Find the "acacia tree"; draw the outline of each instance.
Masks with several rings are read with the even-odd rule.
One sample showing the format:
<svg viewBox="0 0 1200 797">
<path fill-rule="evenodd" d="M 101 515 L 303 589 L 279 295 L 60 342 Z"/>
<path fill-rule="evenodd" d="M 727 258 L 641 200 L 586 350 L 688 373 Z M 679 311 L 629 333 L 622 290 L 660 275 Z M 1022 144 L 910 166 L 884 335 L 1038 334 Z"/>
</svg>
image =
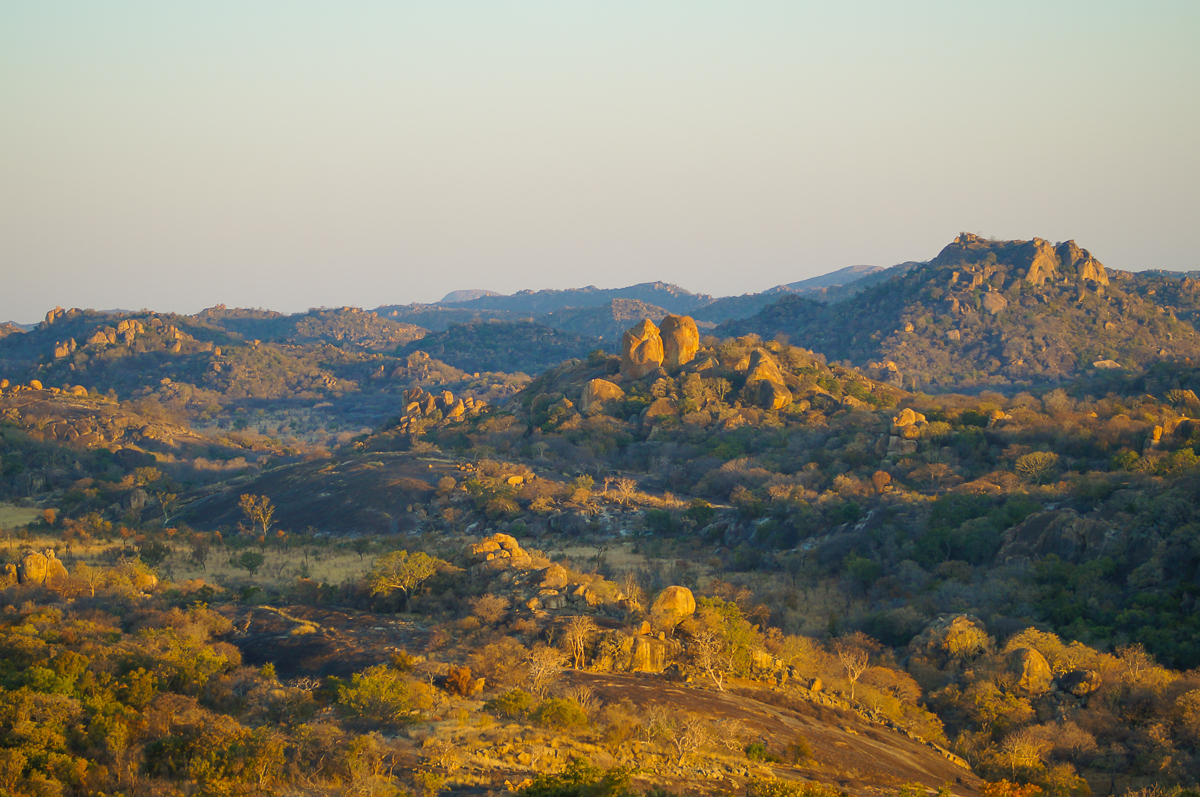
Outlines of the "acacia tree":
<svg viewBox="0 0 1200 797">
<path fill-rule="evenodd" d="M 386 595 L 398 590 L 403 593 L 405 600 L 405 611 L 408 612 L 412 594 L 417 588 L 449 563 L 421 552 L 394 551 L 377 558 L 367 579 L 372 595 Z"/>
</svg>

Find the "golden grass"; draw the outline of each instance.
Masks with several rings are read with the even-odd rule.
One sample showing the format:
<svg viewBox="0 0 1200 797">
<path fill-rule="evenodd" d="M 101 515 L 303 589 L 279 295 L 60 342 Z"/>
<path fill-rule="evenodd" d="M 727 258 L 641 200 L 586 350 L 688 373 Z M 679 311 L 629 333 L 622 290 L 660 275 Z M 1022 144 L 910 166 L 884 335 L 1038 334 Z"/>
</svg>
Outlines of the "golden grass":
<svg viewBox="0 0 1200 797">
<path fill-rule="evenodd" d="M 5 503 L 0 503 L 0 528 L 12 528 L 23 526 L 40 518 L 43 511 L 37 508 L 23 507 Z"/>
</svg>

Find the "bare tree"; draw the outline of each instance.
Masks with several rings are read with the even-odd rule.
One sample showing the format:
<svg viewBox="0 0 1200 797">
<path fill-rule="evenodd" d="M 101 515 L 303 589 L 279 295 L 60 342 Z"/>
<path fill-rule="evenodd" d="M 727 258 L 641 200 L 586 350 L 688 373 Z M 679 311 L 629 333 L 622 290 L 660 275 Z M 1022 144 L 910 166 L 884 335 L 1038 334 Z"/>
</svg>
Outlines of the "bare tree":
<svg viewBox="0 0 1200 797">
<path fill-rule="evenodd" d="M 833 644 L 834 651 L 846 672 L 848 680 L 851 686 L 851 699 L 854 699 L 856 682 L 869 667 L 870 655 L 876 643 L 860 631 L 853 634 L 836 639 Z"/>
<path fill-rule="evenodd" d="M 726 652 L 726 641 L 719 633 L 711 629 L 706 629 L 699 632 L 693 637 L 691 647 L 694 660 L 696 665 L 709 676 L 719 691 L 724 691 L 723 682 L 725 671 L 730 665 L 729 657 Z"/>
<path fill-rule="evenodd" d="M 239 500 L 239 507 L 254 526 L 260 527 L 263 535 L 267 534 L 272 524 L 275 509 L 267 495 L 257 496 L 246 494 L 242 494 Z"/>
<path fill-rule="evenodd" d="M 587 645 L 598 629 L 593 618 L 583 615 L 578 615 L 573 617 L 568 621 L 564 630 L 563 639 L 568 648 L 573 659 L 573 665 L 575 669 L 581 669 L 585 663 Z"/>
<path fill-rule="evenodd" d="M 529 652 L 527 660 L 527 669 L 531 689 L 540 698 L 544 698 L 550 686 L 559 676 L 561 672 L 562 660 L 562 653 L 553 647 L 542 645 L 538 645 Z"/>
<path fill-rule="evenodd" d="M 622 477 L 615 481 L 617 491 L 618 501 L 622 506 L 626 505 L 632 498 L 637 486 L 636 480 L 628 477 Z"/>
<path fill-rule="evenodd" d="M 678 764 L 682 764 L 687 756 L 693 754 L 711 743 L 712 738 L 708 724 L 700 715 L 690 712 L 670 712 L 659 706 L 654 706 L 649 714 L 647 731 L 651 736 L 662 739 L 674 747 L 678 758 Z"/>
</svg>

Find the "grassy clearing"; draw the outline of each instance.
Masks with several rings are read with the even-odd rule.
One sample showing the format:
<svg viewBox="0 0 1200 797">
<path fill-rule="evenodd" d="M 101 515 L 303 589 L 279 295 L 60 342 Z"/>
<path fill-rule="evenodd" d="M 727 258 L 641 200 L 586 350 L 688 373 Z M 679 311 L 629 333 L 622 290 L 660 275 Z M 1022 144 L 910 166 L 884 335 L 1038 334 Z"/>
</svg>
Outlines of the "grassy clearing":
<svg viewBox="0 0 1200 797">
<path fill-rule="evenodd" d="M 13 528 L 25 525 L 41 517 L 42 510 L 36 508 L 22 507 L 5 503 L 0 503 L 0 528 Z"/>
</svg>

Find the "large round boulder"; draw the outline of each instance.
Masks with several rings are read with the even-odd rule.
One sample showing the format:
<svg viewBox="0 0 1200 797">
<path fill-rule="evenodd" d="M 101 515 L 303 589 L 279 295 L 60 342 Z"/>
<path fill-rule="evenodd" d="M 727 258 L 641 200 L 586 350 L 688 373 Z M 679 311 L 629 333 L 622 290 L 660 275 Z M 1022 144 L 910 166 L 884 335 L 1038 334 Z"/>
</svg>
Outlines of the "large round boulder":
<svg viewBox="0 0 1200 797">
<path fill-rule="evenodd" d="M 690 362 L 696 355 L 699 350 L 700 337 L 696 322 L 689 316 L 667 315 L 662 321 L 660 332 L 664 350 L 663 367 L 674 368 Z"/>
<path fill-rule="evenodd" d="M 673 627 L 694 614 L 696 609 L 695 599 L 690 589 L 680 586 L 669 586 L 660 593 L 652 604 L 650 613 L 653 625 L 660 628 L 668 628 Z"/>
<path fill-rule="evenodd" d="M 591 380 L 586 384 L 582 393 L 579 406 L 582 413 L 587 413 L 591 408 L 601 406 L 604 402 L 620 400 L 625 397 L 624 391 L 617 385 L 605 379 L 596 378 Z"/>
<path fill-rule="evenodd" d="M 1014 649 L 1009 655 L 1008 669 L 1016 678 L 1016 684 L 1017 688 L 1031 695 L 1038 695 L 1043 694 L 1049 690 L 1053 680 L 1053 676 L 1050 666 L 1042 654 L 1033 648 L 1022 647 Z"/>
</svg>

